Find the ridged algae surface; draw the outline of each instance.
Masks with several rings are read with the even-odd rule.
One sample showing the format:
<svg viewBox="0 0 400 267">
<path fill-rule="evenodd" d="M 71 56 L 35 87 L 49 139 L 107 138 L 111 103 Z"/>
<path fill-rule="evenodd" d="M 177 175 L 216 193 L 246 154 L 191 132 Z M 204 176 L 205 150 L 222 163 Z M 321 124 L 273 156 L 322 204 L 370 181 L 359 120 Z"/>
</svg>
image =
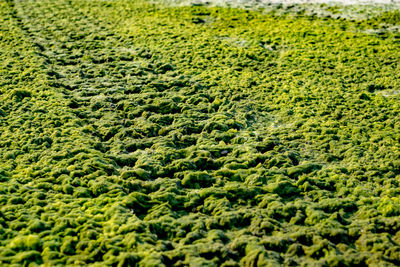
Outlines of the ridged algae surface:
<svg viewBox="0 0 400 267">
<path fill-rule="evenodd" d="M 0 265 L 180 266 L 277 266 L 281 265 L 354 266 L 400 266 L 400 32 L 400 12 L 395 10 L 362 19 L 321 17 L 296 13 L 263 12 L 219 7 L 187 6 L 175 7 L 141 1 L 0 0 Z"/>
</svg>

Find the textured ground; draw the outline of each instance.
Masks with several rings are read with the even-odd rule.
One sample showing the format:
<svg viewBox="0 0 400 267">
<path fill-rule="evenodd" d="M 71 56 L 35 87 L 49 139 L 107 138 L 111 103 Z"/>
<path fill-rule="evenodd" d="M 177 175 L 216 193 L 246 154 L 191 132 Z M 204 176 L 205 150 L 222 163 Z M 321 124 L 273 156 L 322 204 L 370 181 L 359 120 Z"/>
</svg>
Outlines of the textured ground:
<svg viewBox="0 0 400 267">
<path fill-rule="evenodd" d="M 400 15 L 399 11 L 385 12 L 365 20 L 310 16 L 295 12 L 286 14 L 201 6 L 171 7 L 136 1 L 20 0 L 0 1 L 0 265 L 38 265 L 157 266 L 246 266 L 285 265 L 348 266 L 369 264 L 375 266 L 400 265 L 400 33 Z"/>
<path fill-rule="evenodd" d="M 166 4 L 170 6 L 198 6 L 239 8 L 251 10 L 257 10 L 263 12 L 274 12 L 278 14 L 295 13 L 311 16 L 352 19 L 363 20 L 377 16 L 383 12 L 388 11 L 400 10 L 400 0 L 149 0 L 150 2 Z"/>
</svg>

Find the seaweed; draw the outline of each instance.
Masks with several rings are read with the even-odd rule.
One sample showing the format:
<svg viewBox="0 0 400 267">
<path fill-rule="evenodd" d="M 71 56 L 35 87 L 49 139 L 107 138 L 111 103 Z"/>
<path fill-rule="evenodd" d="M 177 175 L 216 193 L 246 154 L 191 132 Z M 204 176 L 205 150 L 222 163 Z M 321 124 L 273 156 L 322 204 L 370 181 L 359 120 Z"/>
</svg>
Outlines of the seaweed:
<svg viewBox="0 0 400 267">
<path fill-rule="evenodd" d="M 400 152 L 398 75 L 399 49 L 399 11 L 375 11 L 367 18 L 347 19 L 339 6 L 321 6 L 329 15 L 314 15 L 297 5 L 292 7 L 273 5 L 264 11 L 199 5 L 174 6 L 146 1 L 13 0 L 0 2 L 0 265 L 52 265 L 170 266 L 205 265 L 215 266 L 342 265 L 399 265 L 400 202 L 399 197 Z"/>
</svg>

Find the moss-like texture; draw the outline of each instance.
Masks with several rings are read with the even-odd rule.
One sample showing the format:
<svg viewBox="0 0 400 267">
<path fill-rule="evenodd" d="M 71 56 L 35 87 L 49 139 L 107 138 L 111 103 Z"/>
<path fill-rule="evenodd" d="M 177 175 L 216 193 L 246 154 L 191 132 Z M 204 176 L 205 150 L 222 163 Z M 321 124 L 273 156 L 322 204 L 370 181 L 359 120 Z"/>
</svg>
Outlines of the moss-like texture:
<svg viewBox="0 0 400 267">
<path fill-rule="evenodd" d="M 397 30 L 400 25 L 399 11 L 386 12 L 364 20 L 337 19 L 292 13 L 284 14 L 215 7 L 171 7 L 139 1 L 15 0 L 0 3 L 0 264 L 30 265 L 157 266 L 184 266 L 371 265 L 381 266 L 400 265 L 400 77 L 400 35 Z"/>
</svg>

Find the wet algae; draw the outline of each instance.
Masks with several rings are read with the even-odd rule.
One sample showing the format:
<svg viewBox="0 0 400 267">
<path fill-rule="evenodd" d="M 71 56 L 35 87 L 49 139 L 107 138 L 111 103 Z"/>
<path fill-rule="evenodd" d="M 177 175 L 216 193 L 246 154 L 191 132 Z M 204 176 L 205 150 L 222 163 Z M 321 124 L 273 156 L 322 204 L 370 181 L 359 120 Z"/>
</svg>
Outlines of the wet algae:
<svg viewBox="0 0 400 267">
<path fill-rule="evenodd" d="M 1 0 L 0 8 L 0 265 L 89 265 L 96 266 L 274 266 L 285 265 L 350 266 L 354 265 L 389 266 L 400 265 L 400 76 L 400 16 L 398 11 L 389 11 L 364 19 L 335 18 L 294 13 L 263 12 L 220 7 L 184 6 L 176 7 L 139 1 Z"/>
</svg>

